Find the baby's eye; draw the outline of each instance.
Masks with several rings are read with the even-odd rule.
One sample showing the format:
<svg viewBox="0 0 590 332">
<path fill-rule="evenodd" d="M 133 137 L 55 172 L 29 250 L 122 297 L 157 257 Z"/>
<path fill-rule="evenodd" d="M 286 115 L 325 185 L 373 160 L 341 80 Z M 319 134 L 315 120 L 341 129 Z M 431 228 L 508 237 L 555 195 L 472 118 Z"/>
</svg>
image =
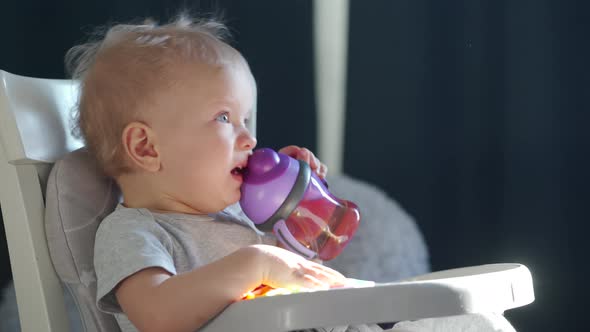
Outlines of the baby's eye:
<svg viewBox="0 0 590 332">
<path fill-rule="evenodd" d="M 225 123 L 229 123 L 229 114 L 226 112 L 225 112 L 221 114 L 215 119 L 218 121 Z"/>
</svg>

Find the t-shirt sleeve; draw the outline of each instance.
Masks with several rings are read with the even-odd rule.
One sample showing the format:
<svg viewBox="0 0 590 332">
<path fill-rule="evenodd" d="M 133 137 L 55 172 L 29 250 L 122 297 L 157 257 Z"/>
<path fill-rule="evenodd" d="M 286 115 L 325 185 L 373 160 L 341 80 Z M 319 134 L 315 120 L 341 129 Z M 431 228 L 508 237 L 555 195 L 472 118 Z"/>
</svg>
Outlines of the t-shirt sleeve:
<svg viewBox="0 0 590 332">
<path fill-rule="evenodd" d="M 173 249 L 169 235 L 149 216 L 143 215 L 138 210 L 117 210 L 103 221 L 97 231 L 94 250 L 94 263 L 97 279 L 97 305 L 100 310 L 110 313 L 118 313 L 122 312 L 115 296 L 115 289 L 121 281 L 139 271 L 151 267 L 160 267 L 172 274 L 176 274 L 172 253 Z"/>
</svg>

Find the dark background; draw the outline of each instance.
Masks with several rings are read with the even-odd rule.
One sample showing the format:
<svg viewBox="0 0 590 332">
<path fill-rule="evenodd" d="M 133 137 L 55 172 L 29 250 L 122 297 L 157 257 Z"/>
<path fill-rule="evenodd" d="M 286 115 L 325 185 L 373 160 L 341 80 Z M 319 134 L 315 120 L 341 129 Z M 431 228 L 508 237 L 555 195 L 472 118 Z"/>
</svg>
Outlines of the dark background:
<svg viewBox="0 0 590 332">
<path fill-rule="evenodd" d="M 448 0 L 351 0 L 346 134 L 344 164 L 345 173 L 381 186 L 414 216 L 428 242 L 433 270 L 498 262 L 521 262 L 532 270 L 537 300 L 532 304 L 505 313 L 518 331 L 580 330 L 588 324 L 583 313 L 587 291 L 583 278 L 588 272 L 588 200 L 590 196 L 589 66 L 590 2 L 557 0 Z M 63 55 L 69 47 L 84 40 L 84 36 L 93 26 L 149 16 L 166 20 L 182 6 L 207 12 L 223 10 L 228 24 L 234 31 L 234 45 L 246 55 L 259 84 L 258 146 L 279 147 L 294 143 L 316 150 L 311 1 L 136 1 L 30 1 L 4 1 L 2 6 L 0 68 L 21 75 L 55 78 L 64 78 Z M 11 277 L 3 232 L 0 228 L 1 283 L 5 283 Z"/>
</svg>

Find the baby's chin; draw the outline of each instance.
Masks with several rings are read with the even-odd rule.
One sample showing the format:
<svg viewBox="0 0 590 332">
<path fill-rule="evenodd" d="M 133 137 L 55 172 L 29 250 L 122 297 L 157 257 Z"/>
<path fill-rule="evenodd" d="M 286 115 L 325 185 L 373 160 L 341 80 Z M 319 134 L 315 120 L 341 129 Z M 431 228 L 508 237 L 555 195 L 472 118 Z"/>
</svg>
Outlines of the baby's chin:
<svg viewBox="0 0 590 332">
<path fill-rule="evenodd" d="M 229 206 L 233 205 L 239 202 L 241 197 L 241 194 L 238 194 L 236 198 L 231 199 L 228 203 L 226 207 Z"/>
<path fill-rule="evenodd" d="M 229 197 L 225 199 L 223 203 L 224 205 L 222 208 L 222 210 L 226 208 L 239 202 L 241 197 L 241 193 L 238 189 L 237 193 L 235 193 Z"/>
</svg>

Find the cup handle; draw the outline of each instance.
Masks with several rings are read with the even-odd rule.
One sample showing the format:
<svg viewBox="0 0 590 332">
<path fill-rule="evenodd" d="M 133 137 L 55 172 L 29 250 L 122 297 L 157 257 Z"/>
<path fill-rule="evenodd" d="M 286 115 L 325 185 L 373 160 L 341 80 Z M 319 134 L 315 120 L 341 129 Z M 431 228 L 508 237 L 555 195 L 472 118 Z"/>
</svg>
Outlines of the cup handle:
<svg viewBox="0 0 590 332">
<path fill-rule="evenodd" d="M 275 223 L 273 228 L 273 232 L 281 243 L 287 248 L 291 251 L 296 253 L 308 259 L 313 259 L 318 255 L 313 251 L 304 246 L 298 241 L 295 238 L 288 229 L 284 220 L 282 219 Z"/>
</svg>

